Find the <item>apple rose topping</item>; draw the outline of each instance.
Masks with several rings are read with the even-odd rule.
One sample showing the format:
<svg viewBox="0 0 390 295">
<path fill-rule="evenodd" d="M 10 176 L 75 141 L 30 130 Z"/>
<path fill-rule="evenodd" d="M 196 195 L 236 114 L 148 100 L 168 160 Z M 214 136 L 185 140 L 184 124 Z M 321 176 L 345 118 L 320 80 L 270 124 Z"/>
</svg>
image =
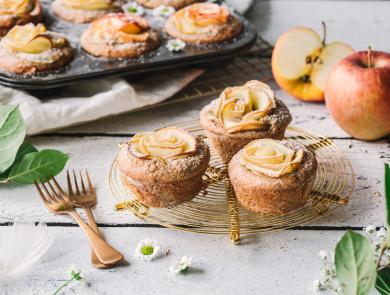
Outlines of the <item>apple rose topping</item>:
<svg viewBox="0 0 390 295">
<path fill-rule="evenodd" d="M 34 4 L 32 0 L 0 0 L 0 15 L 7 14 L 11 14 L 13 15 L 18 14 L 22 14 L 28 12 L 32 10 L 34 6 Z"/>
<path fill-rule="evenodd" d="M 303 158 L 303 148 L 295 151 L 282 144 L 282 142 L 270 139 L 260 139 L 251 142 L 244 148 L 240 159 L 240 164 L 255 174 L 262 174 L 271 177 L 279 177 L 292 172 L 298 168 Z"/>
<path fill-rule="evenodd" d="M 31 23 L 23 26 L 17 26 L 13 27 L 1 41 L 4 47 L 11 51 L 18 52 L 28 53 L 33 54 L 38 54 L 53 48 L 53 43 L 49 35 L 45 34 L 46 30 L 45 26 L 41 24 L 35 25 Z"/>
<path fill-rule="evenodd" d="M 226 88 L 221 94 L 217 102 L 217 106 L 215 109 L 215 114 L 221 126 L 225 129 L 227 133 L 233 133 L 246 130 L 255 130 L 263 128 L 263 119 L 275 106 L 274 93 L 268 85 L 261 82 L 253 80 L 248 82 L 244 86 Z"/>
<path fill-rule="evenodd" d="M 67 7 L 74 9 L 87 10 L 109 10 L 112 6 L 114 1 L 110 0 L 62 0 L 62 4 Z"/>
<path fill-rule="evenodd" d="M 133 42 L 145 42 L 148 37 L 147 31 L 149 28 L 148 22 L 144 19 L 140 17 L 136 16 L 121 14 L 109 14 L 93 22 L 92 27 L 92 31 L 93 37 L 98 43 L 101 39 L 110 42 L 124 43 Z"/>
<path fill-rule="evenodd" d="M 136 157 L 141 158 L 158 158 L 165 159 L 193 154 L 196 150 L 196 139 L 184 130 L 176 127 L 167 127 L 154 132 L 139 133 L 132 138 L 129 144 L 131 154 Z"/>
<path fill-rule="evenodd" d="M 198 34 L 207 32 L 209 30 L 209 26 L 216 25 L 221 25 L 226 23 L 229 15 L 229 11 L 225 8 L 213 3 L 198 3 L 189 6 L 179 11 L 175 14 L 174 19 L 176 26 L 179 30 L 186 34 Z"/>
</svg>

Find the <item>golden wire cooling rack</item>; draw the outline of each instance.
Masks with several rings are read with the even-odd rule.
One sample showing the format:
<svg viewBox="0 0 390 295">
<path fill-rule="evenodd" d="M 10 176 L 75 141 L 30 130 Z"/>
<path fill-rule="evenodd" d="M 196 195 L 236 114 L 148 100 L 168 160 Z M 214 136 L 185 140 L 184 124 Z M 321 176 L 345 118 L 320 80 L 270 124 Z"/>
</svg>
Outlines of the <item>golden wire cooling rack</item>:
<svg viewBox="0 0 390 295">
<path fill-rule="evenodd" d="M 115 158 L 111 168 L 109 178 L 111 190 L 118 203 L 116 207 L 119 210 L 129 210 L 139 217 L 166 227 L 195 232 L 213 234 L 230 234 L 230 238 L 234 243 L 238 243 L 240 239 L 240 234 L 274 231 L 301 225 L 314 220 L 337 209 L 339 206 L 347 204 L 354 186 L 354 174 L 350 163 L 336 145 L 329 139 L 320 135 L 295 127 L 289 126 L 286 131 L 286 139 L 304 144 L 316 153 L 318 167 L 313 189 L 308 202 L 302 207 L 285 215 L 254 214 L 238 207 L 233 190 L 226 172 L 226 168 L 213 149 L 211 149 L 211 158 L 209 167 L 204 177 L 204 189 L 191 201 L 169 208 L 150 208 L 135 200 L 133 194 L 122 185 L 120 172 Z M 191 121 L 176 125 L 185 129 L 195 135 L 203 136 L 207 142 L 204 132 L 198 121 Z"/>
</svg>

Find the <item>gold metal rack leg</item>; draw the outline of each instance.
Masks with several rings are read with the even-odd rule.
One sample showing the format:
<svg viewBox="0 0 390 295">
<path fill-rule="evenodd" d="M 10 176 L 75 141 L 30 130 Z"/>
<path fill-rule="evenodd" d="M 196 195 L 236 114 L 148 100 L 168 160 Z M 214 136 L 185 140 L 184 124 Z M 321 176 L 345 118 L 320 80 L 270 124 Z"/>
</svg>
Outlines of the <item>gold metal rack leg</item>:
<svg viewBox="0 0 390 295">
<path fill-rule="evenodd" d="M 224 181 L 226 190 L 226 194 L 229 216 L 230 240 L 236 245 L 240 243 L 240 224 L 239 217 L 238 208 L 235 195 L 234 190 L 229 179 L 225 177 Z"/>
</svg>

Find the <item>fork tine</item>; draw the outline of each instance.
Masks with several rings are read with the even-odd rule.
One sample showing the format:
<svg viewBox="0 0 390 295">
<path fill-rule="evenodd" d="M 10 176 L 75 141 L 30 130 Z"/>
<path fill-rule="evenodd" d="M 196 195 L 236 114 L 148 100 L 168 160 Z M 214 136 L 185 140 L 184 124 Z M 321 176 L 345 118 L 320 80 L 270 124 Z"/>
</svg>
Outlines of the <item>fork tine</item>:
<svg viewBox="0 0 390 295">
<path fill-rule="evenodd" d="M 37 181 L 34 181 L 35 186 L 38 191 L 40 196 L 42 200 L 45 204 L 48 203 L 50 204 L 51 202 L 47 199 L 45 195 L 38 184 Z"/>
<path fill-rule="evenodd" d="M 52 202 L 56 203 L 58 202 L 55 196 L 51 194 L 50 193 L 47 188 L 44 182 L 41 182 L 41 185 L 45 191 L 47 196 L 49 197 Z"/>
<path fill-rule="evenodd" d="M 61 194 L 57 191 L 54 188 L 49 179 L 47 182 L 47 183 L 54 196 L 59 199 L 63 199 Z"/>
<path fill-rule="evenodd" d="M 71 182 L 69 170 L 67 170 L 67 182 L 69 195 L 73 196 L 72 195 L 74 194 L 73 191 Z"/>
<path fill-rule="evenodd" d="M 79 170 L 79 173 L 81 185 L 83 194 L 87 194 L 85 186 L 83 179 L 83 176 L 81 170 Z"/>
<path fill-rule="evenodd" d="M 90 192 L 93 193 L 94 193 L 94 189 L 91 181 L 90 178 L 89 174 L 87 169 L 85 170 L 88 184 Z"/>
<path fill-rule="evenodd" d="M 55 186 L 58 190 L 62 196 L 66 194 L 65 193 L 59 184 L 54 177 L 52 179 Z"/>
<path fill-rule="evenodd" d="M 76 190 L 76 194 L 79 195 L 80 195 L 80 192 L 76 176 L 75 171 L 74 169 L 73 172 L 73 176 L 75 184 Z"/>
</svg>

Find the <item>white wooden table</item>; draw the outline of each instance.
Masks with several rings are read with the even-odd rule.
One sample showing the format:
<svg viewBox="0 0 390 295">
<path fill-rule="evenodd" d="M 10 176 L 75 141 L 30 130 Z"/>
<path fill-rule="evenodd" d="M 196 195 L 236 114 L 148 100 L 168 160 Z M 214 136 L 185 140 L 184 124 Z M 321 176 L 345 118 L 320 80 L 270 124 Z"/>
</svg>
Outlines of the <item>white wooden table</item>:
<svg viewBox="0 0 390 295">
<path fill-rule="evenodd" d="M 99 202 L 96 209 L 96 218 L 107 239 L 125 255 L 129 265 L 109 270 L 97 270 L 90 266 L 89 246 L 81 232 L 68 218 L 50 215 L 44 208 L 35 191 L 29 186 L 9 186 L 0 188 L 0 224 L 16 221 L 41 221 L 48 222 L 56 236 L 55 243 L 43 260 L 33 271 L 17 281 L 11 281 L 0 286 L 0 294 L 49 294 L 67 278 L 66 270 L 69 264 L 74 263 L 86 273 L 90 288 L 79 285 L 67 289 L 65 294 L 270 294 L 312 294 L 312 280 L 319 276 L 320 263 L 317 252 L 322 249 L 332 249 L 346 228 L 360 229 L 369 224 L 384 225 L 383 178 L 383 161 L 390 162 L 390 139 L 370 143 L 353 140 L 334 123 L 323 104 L 302 103 L 278 90 L 277 94 L 288 106 L 294 118 L 293 124 L 329 136 L 340 146 L 352 163 L 357 176 L 356 188 L 348 206 L 340 208 L 330 215 L 297 229 L 246 237 L 240 246 L 232 245 L 226 236 L 207 235 L 188 233 L 161 228 L 141 221 L 127 212 L 119 213 L 112 210 L 115 201 L 109 191 L 107 174 L 118 143 L 126 139 L 127 134 L 150 129 L 197 117 L 202 106 L 208 103 L 209 98 L 178 105 L 128 114 L 60 131 L 53 134 L 33 137 L 28 140 L 40 148 L 47 147 L 57 148 L 72 155 L 68 168 L 88 168 L 97 187 Z M 319 30 L 322 19 L 327 22 L 329 39 L 341 39 L 358 49 L 364 49 L 369 45 L 378 50 L 390 50 L 388 34 L 390 30 L 389 17 L 390 1 L 312 1 L 277 0 L 273 1 L 258 1 L 250 15 L 263 37 L 273 43 L 280 34 L 291 26 L 306 25 Z M 162 246 L 170 250 L 170 255 L 152 263 L 144 263 L 133 258 L 133 252 L 139 240 L 147 237 L 158 240 Z M 185 254 L 194 258 L 194 273 L 174 279 L 168 272 L 168 266 Z"/>
</svg>

